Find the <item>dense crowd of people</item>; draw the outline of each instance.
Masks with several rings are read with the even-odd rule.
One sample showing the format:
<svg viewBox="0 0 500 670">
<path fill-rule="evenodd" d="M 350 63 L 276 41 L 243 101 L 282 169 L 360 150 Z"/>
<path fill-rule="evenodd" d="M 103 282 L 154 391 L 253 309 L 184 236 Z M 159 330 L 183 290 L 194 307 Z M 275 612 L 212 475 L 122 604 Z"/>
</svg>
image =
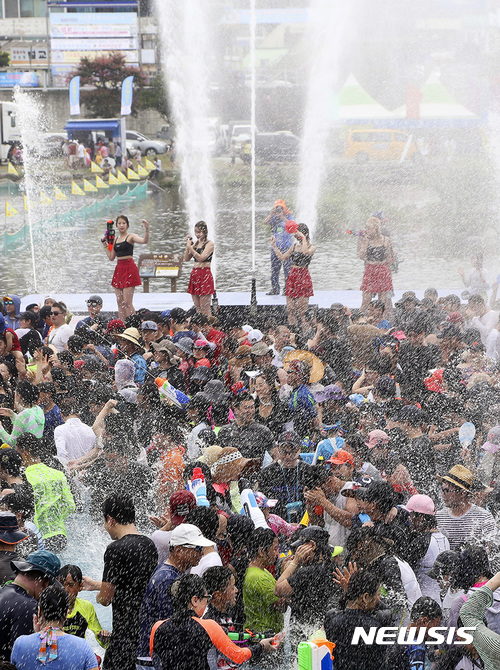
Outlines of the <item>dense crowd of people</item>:
<svg viewBox="0 0 500 670">
<path fill-rule="evenodd" d="M 496 351 L 500 328 L 498 311 L 489 308 L 483 295 L 471 294 L 464 305 L 458 295 L 441 296 L 430 287 L 422 301 L 409 291 L 392 307 L 390 299 L 363 300 L 363 310 L 350 310 L 337 302 L 327 309 L 310 306 L 289 324 L 286 313 L 245 323 L 236 307 L 215 315 L 174 307 L 158 313 L 140 309 L 122 319 L 103 316 L 101 296 L 88 297 L 88 315 L 76 322 L 63 302 L 48 297 L 43 305 L 21 305 L 18 296 L 3 296 L 0 332 L 0 669 L 40 667 L 94 669 L 102 662 L 85 639 L 90 630 L 101 648 L 105 670 L 131 670 L 154 667 L 165 670 L 296 667 L 298 643 L 322 637 L 335 644 L 333 669 L 496 670 L 500 667 L 500 572 L 498 522 L 500 514 L 500 382 Z M 105 552 L 103 575 L 85 575 L 77 564 L 60 564 L 68 544 L 67 521 L 72 514 L 104 528 L 112 539 Z M 353 645 L 355 631 L 391 626 L 419 631 L 411 643 L 370 644 L 364 635 Z M 101 606 L 112 608 L 112 631 L 103 630 L 97 614 Z M 430 631 L 437 626 L 445 630 L 444 644 L 428 645 Z M 460 644 L 460 627 L 472 628 L 472 643 Z M 275 263 L 288 261 L 274 238 Z M 210 253 L 188 241 L 189 255 Z M 97 608 L 81 594 L 95 590 Z"/>
</svg>

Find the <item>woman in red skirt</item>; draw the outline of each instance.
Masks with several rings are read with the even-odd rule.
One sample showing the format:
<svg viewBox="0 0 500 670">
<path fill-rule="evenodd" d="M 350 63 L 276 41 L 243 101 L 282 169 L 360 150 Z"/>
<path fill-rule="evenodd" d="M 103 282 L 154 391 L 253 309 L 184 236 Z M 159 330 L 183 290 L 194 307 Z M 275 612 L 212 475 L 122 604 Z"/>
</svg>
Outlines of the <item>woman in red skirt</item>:
<svg viewBox="0 0 500 670">
<path fill-rule="evenodd" d="M 302 327 L 302 332 L 306 332 L 307 324 L 305 317 L 308 306 L 309 298 L 314 294 L 312 282 L 308 267 L 317 248 L 310 243 L 309 230 L 306 224 L 297 224 L 293 221 L 288 221 L 285 227 L 286 231 L 293 234 L 296 241 L 284 254 L 278 249 L 274 236 L 271 237 L 271 244 L 278 259 L 282 262 L 290 258 L 292 265 L 286 283 L 285 293 L 287 302 L 288 320 L 289 325 L 293 327 Z"/>
<path fill-rule="evenodd" d="M 391 267 L 393 260 L 392 246 L 389 238 L 382 235 L 380 219 L 371 216 L 367 221 L 365 233 L 358 238 L 358 257 L 365 261 L 365 270 L 360 289 L 362 293 L 362 300 L 361 311 L 365 312 L 374 296 L 378 293 L 379 299 L 385 303 L 385 316 L 390 315 L 392 311 L 391 294 L 393 288 L 391 272 Z"/>
<path fill-rule="evenodd" d="M 196 243 L 191 236 L 187 236 L 186 247 L 184 257 L 184 261 L 194 260 L 194 266 L 191 273 L 187 291 L 192 295 L 193 302 L 197 311 L 210 315 L 211 297 L 215 292 L 213 276 L 211 272 L 210 265 L 214 251 L 214 243 L 208 239 L 208 230 L 207 225 L 204 221 L 200 221 L 195 224 L 194 230 L 196 238 Z"/>
<path fill-rule="evenodd" d="M 141 220 L 145 230 L 144 236 L 140 237 L 136 234 L 128 234 L 129 220 L 125 215 L 120 215 L 115 222 L 118 234 L 111 249 L 109 249 L 108 244 L 105 238 L 101 240 L 106 253 L 110 261 L 117 259 L 117 263 L 113 277 L 112 282 L 116 294 L 119 316 L 121 320 L 125 321 L 126 317 L 134 313 L 133 298 L 135 287 L 141 285 L 141 281 L 137 267 L 133 259 L 134 244 L 147 244 L 149 239 L 149 224 L 145 219 Z"/>
</svg>

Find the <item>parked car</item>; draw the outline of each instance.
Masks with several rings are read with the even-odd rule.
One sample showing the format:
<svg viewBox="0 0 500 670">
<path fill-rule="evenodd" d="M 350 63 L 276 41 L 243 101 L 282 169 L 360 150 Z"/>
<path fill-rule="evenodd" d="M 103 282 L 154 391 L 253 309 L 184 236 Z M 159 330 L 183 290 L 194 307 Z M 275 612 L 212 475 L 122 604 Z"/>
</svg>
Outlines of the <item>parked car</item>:
<svg viewBox="0 0 500 670">
<path fill-rule="evenodd" d="M 149 156 L 155 156 L 158 154 L 166 153 L 167 149 L 166 143 L 160 140 L 152 140 L 137 132 L 128 130 L 126 131 L 127 149 L 131 155 L 135 155 L 136 152 L 132 153 L 131 149 L 139 147 L 141 150 L 142 155 Z"/>
<path fill-rule="evenodd" d="M 256 147 L 255 154 L 257 162 L 277 161 L 297 161 L 299 157 L 300 145 L 300 139 L 295 135 L 289 131 L 278 131 L 267 133 L 258 133 L 256 136 Z M 242 151 L 240 156 L 244 162 L 249 161 L 249 154 Z"/>
</svg>

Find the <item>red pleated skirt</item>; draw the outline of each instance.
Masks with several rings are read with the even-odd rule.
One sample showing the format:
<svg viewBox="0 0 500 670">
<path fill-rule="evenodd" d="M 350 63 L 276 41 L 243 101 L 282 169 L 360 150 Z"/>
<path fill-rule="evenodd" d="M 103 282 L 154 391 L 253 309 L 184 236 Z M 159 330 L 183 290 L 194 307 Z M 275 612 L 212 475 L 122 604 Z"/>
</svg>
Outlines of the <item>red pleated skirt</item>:
<svg viewBox="0 0 500 670">
<path fill-rule="evenodd" d="M 285 291 L 285 295 L 294 299 L 302 297 L 310 297 L 314 295 L 312 280 L 308 268 L 292 266 L 287 279 Z"/>
<path fill-rule="evenodd" d="M 215 291 L 213 276 L 210 267 L 204 267 L 200 268 L 193 268 L 191 272 L 190 279 L 187 292 L 193 295 L 213 295 Z"/>
<path fill-rule="evenodd" d="M 393 286 L 391 272 L 386 264 L 373 264 L 367 263 L 365 269 L 360 290 L 364 292 L 375 293 L 393 291 Z"/>
<path fill-rule="evenodd" d="M 141 279 L 136 264 L 132 258 L 128 259 L 118 260 L 116 266 L 111 284 L 115 288 L 123 289 L 124 288 L 139 286 L 141 285 Z"/>
</svg>

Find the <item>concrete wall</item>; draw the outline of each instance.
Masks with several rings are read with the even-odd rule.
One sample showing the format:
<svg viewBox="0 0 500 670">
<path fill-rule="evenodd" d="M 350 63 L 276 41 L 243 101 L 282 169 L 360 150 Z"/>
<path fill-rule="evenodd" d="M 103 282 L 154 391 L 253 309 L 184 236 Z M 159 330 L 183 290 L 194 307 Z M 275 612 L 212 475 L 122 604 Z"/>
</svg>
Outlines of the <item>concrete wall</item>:
<svg viewBox="0 0 500 670">
<path fill-rule="evenodd" d="M 67 90 L 52 89 L 48 90 L 38 89 L 32 89 L 30 92 L 34 99 L 44 105 L 47 131 L 59 132 L 63 131 L 66 121 L 70 118 L 69 111 L 69 96 Z M 154 138 L 157 132 L 166 122 L 161 115 L 154 110 L 143 110 L 136 119 L 131 116 L 127 118 L 127 127 L 142 133 L 149 137 Z M 11 90 L 0 90 L 0 101 L 12 101 L 13 95 Z M 82 114 L 78 117 L 73 118 L 86 118 L 87 115 L 84 107 L 82 107 Z"/>
</svg>

